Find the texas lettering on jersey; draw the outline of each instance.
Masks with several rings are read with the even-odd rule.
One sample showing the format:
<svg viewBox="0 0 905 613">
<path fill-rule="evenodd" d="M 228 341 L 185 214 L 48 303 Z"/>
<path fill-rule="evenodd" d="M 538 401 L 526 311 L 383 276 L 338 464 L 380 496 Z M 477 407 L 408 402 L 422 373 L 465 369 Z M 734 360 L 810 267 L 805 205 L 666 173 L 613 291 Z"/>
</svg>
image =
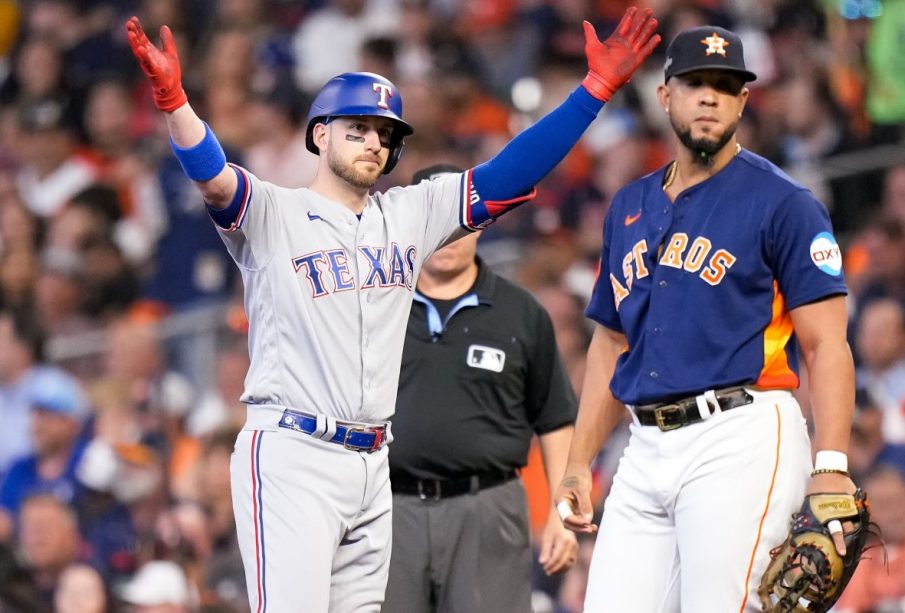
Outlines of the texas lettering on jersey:
<svg viewBox="0 0 905 613">
<path fill-rule="evenodd" d="M 413 244 L 401 249 L 397 243 L 392 243 L 391 248 L 360 246 L 358 251 L 367 265 L 367 269 L 361 280 L 360 289 L 364 290 L 379 287 L 403 287 L 411 291 L 414 285 L 414 272 L 417 250 Z M 337 249 L 317 251 L 294 258 L 292 262 L 297 273 L 303 273 L 307 278 L 313 297 L 318 298 L 329 294 L 356 288 L 354 275 L 350 269 L 349 256 L 345 249 Z"/>
<path fill-rule="evenodd" d="M 673 234 L 661 249 L 657 264 L 682 270 L 696 275 L 711 286 L 718 286 L 737 259 L 732 253 L 724 249 L 713 249 L 712 241 L 700 235 L 691 241 L 686 233 L 678 232 Z M 622 302 L 630 293 L 634 280 L 647 277 L 650 273 L 644 259 L 648 249 L 646 240 L 642 239 L 634 244 L 632 248 L 622 259 L 623 282 L 619 281 L 611 272 L 609 276 L 613 291 L 615 305 L 618 310 Z"/>
</svg>

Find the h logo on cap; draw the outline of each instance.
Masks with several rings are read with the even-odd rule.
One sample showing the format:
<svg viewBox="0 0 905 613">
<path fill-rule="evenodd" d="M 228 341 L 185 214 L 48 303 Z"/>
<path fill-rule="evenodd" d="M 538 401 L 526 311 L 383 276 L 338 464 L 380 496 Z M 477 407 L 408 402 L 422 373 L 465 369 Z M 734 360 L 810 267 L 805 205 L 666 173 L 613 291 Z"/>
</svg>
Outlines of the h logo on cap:
<svg viewBox="0 0 905 613">
<path fill-rule="evenodd" d="M 729 42 L 714 32 L 712 35 L 705 38 L 700 41 L 703 44 L 707 46 L 706 53 L 707 57 L 714 54 L 719 54 L 725 57 L 727 54 L 725 48 L 729 46 Z"/>
</svg>

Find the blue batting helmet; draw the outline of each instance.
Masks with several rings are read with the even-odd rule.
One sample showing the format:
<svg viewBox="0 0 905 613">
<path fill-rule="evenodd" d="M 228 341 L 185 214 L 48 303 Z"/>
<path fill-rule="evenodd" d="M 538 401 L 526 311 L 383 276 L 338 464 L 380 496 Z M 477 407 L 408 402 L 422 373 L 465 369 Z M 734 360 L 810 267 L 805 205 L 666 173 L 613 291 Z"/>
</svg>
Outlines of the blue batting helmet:
<svg viewBox="0 0 905 613">
<path fill-rule="evenodd" d="M 400 94 L 394 84 L 380 75 L 366 72 L 354 72 L 338 75 L 327 82 L 317 94 L 309 109 L 306 132 L 306 145 L 308 150 L 319 155 L 319 151 L 313 140 L 313 128 L 318 123 L 322 123 L 329 118 L 345 116 L 370 116 L 385 117 L 393 120 L 395 125 L 389 149 L 389 156 L 383 173 L 387 174 L 394 168 L 402 152 L 404 137 L 413 133 L 414 129 L 402 119 L 402 102 Z"/>
</svg>

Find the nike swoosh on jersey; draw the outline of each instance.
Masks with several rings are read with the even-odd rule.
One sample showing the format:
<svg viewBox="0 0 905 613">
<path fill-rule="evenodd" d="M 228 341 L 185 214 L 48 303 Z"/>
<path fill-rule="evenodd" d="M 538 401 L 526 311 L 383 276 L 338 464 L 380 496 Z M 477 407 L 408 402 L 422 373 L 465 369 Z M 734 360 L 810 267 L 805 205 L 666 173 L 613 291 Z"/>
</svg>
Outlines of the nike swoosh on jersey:
<svg viewBox="0 0 905 613">
<path fill-rule="evenodd" d="M 641 212 L 640 211 L 634 215 L 626 215 L 624 222 L 624 226 L 629 226 L 635 223 L 641 216 Z"/>
<path fill-rule="evenodd" d="M 313 212 L 308 211 L 307 214 L 309 220 L 312 221 L 318 220 L 322 220 L 322 218 L 318 215 L 311 213 Z"/>
</svg>

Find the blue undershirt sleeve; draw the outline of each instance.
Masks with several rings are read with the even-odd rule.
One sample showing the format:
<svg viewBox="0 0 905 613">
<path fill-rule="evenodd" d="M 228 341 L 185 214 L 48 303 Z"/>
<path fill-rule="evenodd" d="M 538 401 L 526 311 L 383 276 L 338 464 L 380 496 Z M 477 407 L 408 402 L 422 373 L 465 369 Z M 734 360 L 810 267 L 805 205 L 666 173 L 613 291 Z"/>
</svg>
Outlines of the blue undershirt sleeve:
<svg viewBox="0 0 905 613">
<path fill-rule="evenodd" d="M 506 201 L 521 195 L 531 189 L 557 165 L 574 146 L 605 104 L 591 95 L 579 85 L 562 104 L 515 137 L 497 155 L 473 169 L 472 180 L 474 187 L 485 201 Z"/>
<path fill-rule="evenodd" d="M 228 206 L 224 208 L 217 208 L 207 205 L 207 209 L 210 216 L 216 224 L 225 230 L 229 230 L 233 229 L 239 225 L 248 202 L 249 182 L 246 176 L 237 167 L 233 166 L 232 167 L 238 179 L 237 188 L 232 200 Z"/>
</svg>

